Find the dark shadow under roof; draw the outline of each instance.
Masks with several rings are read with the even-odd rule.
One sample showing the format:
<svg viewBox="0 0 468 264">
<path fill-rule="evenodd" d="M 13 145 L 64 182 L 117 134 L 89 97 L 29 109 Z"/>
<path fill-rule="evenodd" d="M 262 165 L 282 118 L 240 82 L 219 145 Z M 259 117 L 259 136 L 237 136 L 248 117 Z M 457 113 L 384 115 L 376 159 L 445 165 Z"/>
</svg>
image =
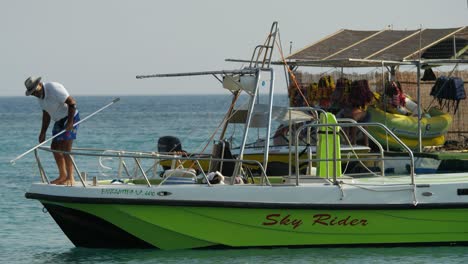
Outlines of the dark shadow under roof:
<svg viewBox="0 0 468 264">
<path fill-rule="evenodd" d="M 461 59 L 464 60 L 468 59 L 468 28 L 464 26 L 459 28 L 408 30 L 397 30 L 387 29 L 379 31 L 362 31 L 343 29 L 327 37 L 288 56 L 289 63 L 300 66 L 332 66 L 355 67 L 371 66 L 381 64 L 383 60 L 388 64 L 404 64 L 411 61 L 428 59 L 447 60 Z"/>
</svg>

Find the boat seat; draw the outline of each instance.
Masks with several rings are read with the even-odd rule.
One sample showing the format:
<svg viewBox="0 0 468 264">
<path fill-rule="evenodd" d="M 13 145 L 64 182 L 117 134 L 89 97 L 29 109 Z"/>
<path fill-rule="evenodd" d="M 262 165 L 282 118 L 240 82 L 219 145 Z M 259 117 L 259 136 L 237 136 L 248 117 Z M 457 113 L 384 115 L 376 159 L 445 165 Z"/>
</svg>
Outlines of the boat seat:
<svg viewBox="0 0 468 264">
<path fill-rule="evenodd" d="M 178 168 L 174 169 L 171 169 L 164 171 L 163 176 L 163 178 L 170 177 L 196 177 L 196 172 L 194 169 L 190 168 Z"/>
<path fill-rule="evenodd" d="M 163 176 L 163 178 L 167 178 L 165 182 L 165 184 L 193 184 L 197 182 L 197 178 L 195 169 L 189 168 L 177 168 L 175 169 L 171 169 L 164 171 Z"/>
</svg>

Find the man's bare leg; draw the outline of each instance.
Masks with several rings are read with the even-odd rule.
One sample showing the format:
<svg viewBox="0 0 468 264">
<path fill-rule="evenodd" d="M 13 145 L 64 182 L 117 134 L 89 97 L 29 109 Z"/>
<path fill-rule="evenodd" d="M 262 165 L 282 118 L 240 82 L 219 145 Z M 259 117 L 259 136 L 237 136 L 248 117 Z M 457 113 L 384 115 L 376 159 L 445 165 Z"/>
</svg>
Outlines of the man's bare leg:
<svg viewBox="0 0 468 264">
<path fill-rule="evenodd" d="M 63 153 L 55 152 L 53 152 L 54 158 L 58 167 L 59 177 L 51 182 L 53 184 L 64 184 L 64 183 L 67 179 L 67 175 L 66 164 L 65 159 Z M 53 150 L 62 150 L 61 143 L 60 141 L 52 141 L 51 148 Z"/>
<path fill-rule="evenodd" d="M 66 154 L 64 156 L 66 168 L 67 175 L 66 184 L 70 186 L 73 186 L 75 182 L 74 177 L 74 168 L 71 156 Z M 70 152 L 72 148 L 73 140 L 64 140 L 63 143 L 63 150 L 67 152 Z"/>
</svg>

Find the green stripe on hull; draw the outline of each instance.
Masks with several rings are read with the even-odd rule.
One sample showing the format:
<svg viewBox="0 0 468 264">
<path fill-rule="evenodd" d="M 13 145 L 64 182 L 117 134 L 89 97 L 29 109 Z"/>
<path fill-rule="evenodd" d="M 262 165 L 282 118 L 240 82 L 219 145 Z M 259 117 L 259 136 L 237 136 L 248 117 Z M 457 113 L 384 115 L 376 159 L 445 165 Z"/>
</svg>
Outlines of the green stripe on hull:
<svg viewBox="0 0 468 264">
<path fill-rule="evenodd" d="M 265 246 L 303 246 L 326 245 L 388 244 L 459 242 L 468 241 L 468 209 L 419 209 L 397 210 L 345 210 L 261 209 L 224 208 L 145 205 L 109 205 L 57 203 L 60 205 L 92 214 L 108 221 L 137 237 L 161 249 L 172 249 L 195 248 L 219 245 L 234 247 Z"/>
<path fill-rule="evenodd" d="M 148 206 L 136 205 L 129 206 L 117 205 L 84 204 L 56 203 L 52 203 L 58 205 L 88 213 L 96 216 L 111 223 L 125 231 L 146 242 L 158 248 L 167 250 L 185 248 L 195 248 L 211 246 L 214 245 L 209 242 L 200 240 L 189 236 L 184 235 L 178 232 L 174 232 L 158 225 L 157 220 L 158 214 L 150 213 L 151 216 L 156 218 L 149 222 L 145 217 L 141 217 L 140 214 L 134 215 L 135 209 L 137 212 L 142 211 L 153 210 L 153 208 L 148 208 Z"/>
</svg>

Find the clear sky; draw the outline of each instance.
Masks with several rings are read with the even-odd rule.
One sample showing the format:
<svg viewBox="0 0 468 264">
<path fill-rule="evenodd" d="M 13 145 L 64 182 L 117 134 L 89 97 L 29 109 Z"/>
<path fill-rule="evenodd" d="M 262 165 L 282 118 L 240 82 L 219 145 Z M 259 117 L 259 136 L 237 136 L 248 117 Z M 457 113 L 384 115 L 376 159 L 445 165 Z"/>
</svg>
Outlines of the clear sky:
<svg viewBox="0 0 468 264">
<path fill-rule="evenodd" d="M 47 81 L 62 82 L 72 95 L 141 95 L 226 93 L 211 76 L 136 80 L 135 75 L 145 74 L 230 69 L 238 69 L 242 64 L 225 62 L 226 58 L 249 59 L 253 48 L 264 41 L 273 21 L 278 21 L 283 45 L 285 52 L 289 53 L 289 42 L 293 41 L 293 52 L 342 28 L 366 30 L 382 29 L 389 25 L 396 29 L 441 28 L 468 26 L 468 0 L 395 0 L 389 1 L 371 0 L 325 1 L 303 0 L 238 0 L 234 1 L 214 0 L 85 0 L 75 1 L 53 0 L 0 0 L 0 63 L 1 81 L 0 96 L 24 96 L 24 80 L 30 75 L 40 75 Z"/>
</svg>

